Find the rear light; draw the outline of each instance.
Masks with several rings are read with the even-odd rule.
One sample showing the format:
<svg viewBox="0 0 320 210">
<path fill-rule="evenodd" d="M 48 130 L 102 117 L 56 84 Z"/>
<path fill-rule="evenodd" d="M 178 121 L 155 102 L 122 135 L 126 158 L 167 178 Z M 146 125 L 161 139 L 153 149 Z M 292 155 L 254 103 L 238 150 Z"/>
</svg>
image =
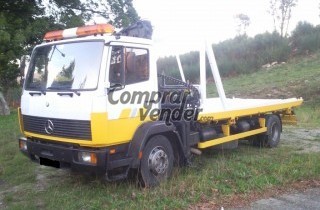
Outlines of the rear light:
<svg viewBox="0 0 320 210">
<path fill-rule="evenodd" d="M 44 37 L 44 40 L 47 41 L 59 40 L 63 39 L 79 37 L 102 34 L 111 34 L 115 31 L 113 26 L 109 24 L 98 24 L 94 25 L 91 25 L 74 28 L 67 29 L 47 32 Z"/>
<path fill-rule="evenodd" d="M 27 149 L 27 139 L 25 138 L 20 138 L 19 141 L 19 146 L 20 150 L 25 151 L 27 151 L 28 147 Z"/>
<path fill-rule="evenodd" d="M 78 155 L 79 162 L 93 164 L 91 165 L 96 165 L 97 163 L 97 157 L 95 153 L 91 152 L 79 152 Z"/>
</svg>

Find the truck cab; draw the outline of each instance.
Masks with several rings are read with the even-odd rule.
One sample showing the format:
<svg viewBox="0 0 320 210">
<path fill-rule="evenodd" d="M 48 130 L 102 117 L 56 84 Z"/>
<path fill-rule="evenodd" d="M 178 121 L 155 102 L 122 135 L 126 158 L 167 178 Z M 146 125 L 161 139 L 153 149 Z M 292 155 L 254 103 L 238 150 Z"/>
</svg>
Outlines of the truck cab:
<svg viewBox="0 0 320 210">
<path fill-rule="evenodd" d="M 60 31 L 62 37 L 57 37 L 58 32 L 46 33 L 45 42 L 35 47 L 33 51 L 21 98 L 20 120 L 22 133 L 26 136 L 19 142 L 27 148 L 24 152 L 34 160 L 41 164 L 59 167 L 68 166 L 82 170 L 80 166 L 92 168 L 94 172 L 105 173 L 107 167 L 117 167 L 117 163 L 106 164 L 111 158 L 105 157 L 114 153 L 119 156 L 127 152 L 129 143 L 138 127 L 143 123 L 140 119 L 139 110 L 145 102 L 136 103 L 132 100 L 133 92 L 157 91 L 158 87 L 156 70 L 155 57 L 152 48 L 152 41 L 147 39 L 110 35 L 114 32 L 112 25 L 104 24 L 91 27 L 85 26 L 76 30 L 89 30 L 82 34 L 66 35 L 76 29 Z M 119 158 L 120 166 L 127 160 Z"/>
</svg>

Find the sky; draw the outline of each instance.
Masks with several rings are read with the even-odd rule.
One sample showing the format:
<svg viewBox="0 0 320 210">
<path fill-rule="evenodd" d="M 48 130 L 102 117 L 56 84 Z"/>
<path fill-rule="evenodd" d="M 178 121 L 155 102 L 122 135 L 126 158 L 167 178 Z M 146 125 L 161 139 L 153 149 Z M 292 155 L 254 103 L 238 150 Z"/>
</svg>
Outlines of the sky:
<svg viewBox="0 0 320 210">
<path fill-rule="evenodd" d="M 274 28 L 272 17 L 267 11 L 269 8 L 269 0 L 133 0 L 133 4 L 139 15 L 143 19 L 151 21 L 154 30 L 153 39 L 158 51 L 159 56 L 179 54 L 199 49 L 200 44 L 207 40 L 212 43 L 216 43 L 234 37 L 237 33 L 235 15 L 241 13 L 248 15 L 250 17 L 251 23 L 247 30 L 248 36 L 253 36 L 259 33 L 263 33 L 267 31 L 272 32 Z M 320 12 L 318 0 L 298 0 L 297 6 L 292 11 L 292 18 L 289 27 L 291 32 L 299 21 L 307 21 L 315 25 L 320 24 Z"/>
</svg>

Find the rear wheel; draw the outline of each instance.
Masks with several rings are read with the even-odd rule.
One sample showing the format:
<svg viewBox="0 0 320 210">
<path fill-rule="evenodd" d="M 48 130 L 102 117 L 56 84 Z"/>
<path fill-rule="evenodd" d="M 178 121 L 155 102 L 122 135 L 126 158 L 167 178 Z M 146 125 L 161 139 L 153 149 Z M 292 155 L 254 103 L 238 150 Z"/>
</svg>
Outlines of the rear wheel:
<svg viewBox="0 0 320 210">
<path fill-rule="evenodd" d="M 281 132 L 281 122 L 278 116 L 274 115 L 271 115 L 266 117 L 266 121 L 267 131 L 266 133 L 256 135 L 252 137 L 251 138 L 250 142 L 251 142 L 253 146 L 262 147 L 268 147 L 272 148 L 277 146 L 279 144 Z"/>
<path fill-rule="evenodd" d="M 143 186 L 148 187 L 156 186 L 162 181 L 166 179 L 171 176 L 173 167 L 173 162 L 174 158 L 173 151 L 171 144 L 165 136 L 159 135 L 151 138 L 148 142 L 143 151 L 143 155 L 141 161 L 140 169 L 140 173 L 142 181 Z"/>
</svg>

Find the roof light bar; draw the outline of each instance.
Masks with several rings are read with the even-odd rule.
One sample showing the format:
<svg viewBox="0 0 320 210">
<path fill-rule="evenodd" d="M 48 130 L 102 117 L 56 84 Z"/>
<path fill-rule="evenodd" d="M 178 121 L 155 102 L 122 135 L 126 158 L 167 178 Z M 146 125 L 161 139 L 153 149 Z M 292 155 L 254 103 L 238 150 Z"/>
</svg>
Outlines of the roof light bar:
<svg viewBox="0 0 320 210">
<path fill-rule="evenodd" d="M 80 37 L 101 34 L 111 34 L 114 32 L 114 28 L 112 25 L 108 24 L 97 24 L 95 25 L 91 25 L 73 28 L 63 30 L 53 31 L 47 32 L 44 37 L 44 40 L 47 41 L 59 40 L 64 39 Z"/>
</svg>

